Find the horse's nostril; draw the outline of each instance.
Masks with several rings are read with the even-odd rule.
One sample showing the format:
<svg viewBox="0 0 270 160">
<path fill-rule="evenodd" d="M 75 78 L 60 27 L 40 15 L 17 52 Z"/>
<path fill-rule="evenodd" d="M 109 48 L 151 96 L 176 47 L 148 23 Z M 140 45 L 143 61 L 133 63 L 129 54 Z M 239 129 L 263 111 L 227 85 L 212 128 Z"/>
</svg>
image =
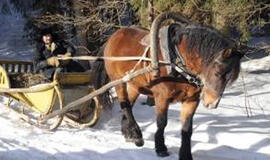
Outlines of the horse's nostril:
<svg viewBox="0 0 270 160">
<path fill-rule="evenodd" d="M 209 109 L 216 109 L 218 107 L 221 97 L 219 97 L 216 101 L 208 106 Z"/>
<path fill-rule="evenodd" d="M 203 106 L 209 109 L 216 109 L 219 103 L 220 99 L 219 97 L 215 102 L 211 103 L 207 103 L 207 102 L 203 100 L 205 99 L 202 99 Z"/>
<path fill-rule="evenodd" d="M 216 104 L 212 104 L 207 107 L 210 109 L 216 109 L 217 107 L 217 105 Z"/>
<path fill-rule="evenodd" d="M 203 106 L 207 108 L 208 108 L 209 104 L 208 104 L 203 100 L 202 99 Z"/>
</svg>

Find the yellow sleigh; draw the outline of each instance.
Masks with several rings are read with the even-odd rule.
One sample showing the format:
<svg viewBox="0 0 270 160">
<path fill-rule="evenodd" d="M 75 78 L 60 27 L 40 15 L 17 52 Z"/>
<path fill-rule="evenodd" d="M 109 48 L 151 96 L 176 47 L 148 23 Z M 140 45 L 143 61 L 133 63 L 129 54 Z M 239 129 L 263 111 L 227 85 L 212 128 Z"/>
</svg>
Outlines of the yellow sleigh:
<svg viewBox="0 0 270 160">
<path fill-rule="evenodd" d="M 74 111 L 69 112 L 65 115 L 59 115 L 45 122 L 41 122 L 42 117 L 52 112 L 57 109 L 62 109 L 65 105 L 82 97 L 95 90 L 91 86 L 91 80 L 94 74 L 90 71 L 86 72 L 66 73 L 56 72 L 54 76 L 53 81 L 48 83 L 35 85 L 27 88 L 11 88 L 10 76 L 16 74 L 22 74 L 22 72 L 31 72 L 32 68 L 32 64 L 30 62 L 14 61 L 6 61 L 1 60 L 0 63 L 0 94 L 8 98 L 8 100 L 5 104 L 5 106 L 13 111 L 17 114 L 24 120 L 31 124 L 39 127 L 44 129 L 53 130 L 57 128 L 61 123 L 64 117 L 70 124 L 75 125 L 81 127 L 90 127 L 96 124 L 99 118 L 101 106 L 97 99 L 95 97 L 94 99 L 84 103 L 77 108 L 81 108 Z M 21 107 L 19 108 L 11 105 L 12 100 L 18 101 Z"/>
</svg>

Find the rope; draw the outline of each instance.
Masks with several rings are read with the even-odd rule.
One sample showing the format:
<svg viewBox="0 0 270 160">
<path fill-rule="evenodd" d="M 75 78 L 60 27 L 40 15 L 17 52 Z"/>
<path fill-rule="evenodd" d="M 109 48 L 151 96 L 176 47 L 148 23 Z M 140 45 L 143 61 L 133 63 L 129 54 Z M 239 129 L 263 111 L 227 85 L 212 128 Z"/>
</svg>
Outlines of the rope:
<svg viewBox="0 0 270 160">
<path fill-rule="evenodd" d="M 77 56 L 75 57 L 58 57 L 59 60 L 71 60 L 69 59 L 76 60 L 88 60 L 93 61 L 102 60 L 119 61 L 147 61 L 151 62 L 151 58 L 144 57 L 138 56 L 129 56 L 113 57 L 105 57 L 89 56 Z M 162 61 L 157 61 L 161 64 L 166 65 L 170 65 L 170 63 L 160 60 Z"/>
<path fill-rule="evenodd" d="M 143 54 L 140 59 L 133 68 L 134 69 L 130 70 L 130 72 L 128 73 L 130 73 L 134 72 L 138 65 L 142 62 L 143 58 L 147 58 L 146 55 L 148 51 L 150 48 L 150 46 L 147 46 L 145 49 L 144 53 Z"/>
</svg>

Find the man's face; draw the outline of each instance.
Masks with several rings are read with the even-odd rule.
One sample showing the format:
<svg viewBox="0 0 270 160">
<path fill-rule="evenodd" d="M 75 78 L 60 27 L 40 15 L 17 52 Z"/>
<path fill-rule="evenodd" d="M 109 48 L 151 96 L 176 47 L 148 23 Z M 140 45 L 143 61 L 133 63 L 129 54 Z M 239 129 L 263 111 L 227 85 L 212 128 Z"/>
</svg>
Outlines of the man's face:
<svg viewBox="0 0 270 160">
<path fill-rule="evenodd" d="M 51 34 L 45 34 L 47 35 L 43 35 L 42 38 L 43 42 L 46 44 L 48 44 L 52 42 L 52 38 Z"/>
</svg>

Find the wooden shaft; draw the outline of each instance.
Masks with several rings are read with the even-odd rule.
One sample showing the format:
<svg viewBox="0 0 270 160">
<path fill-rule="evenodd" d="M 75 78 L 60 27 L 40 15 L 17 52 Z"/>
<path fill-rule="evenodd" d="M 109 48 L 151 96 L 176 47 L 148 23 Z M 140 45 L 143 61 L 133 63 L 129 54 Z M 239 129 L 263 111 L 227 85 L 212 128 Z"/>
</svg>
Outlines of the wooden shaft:
<svg viewBox="0 0 270 160">
<path fill-rule="evenodd" d="M 115 80 L 105 85 L 99 89 L 79 99 L 75 101 L 70 103 L 62 109 L 61 110 L 57 110 L 43 117 L 41 121 L 43 122 L 58 115 L 62 115 L 66 113 L 71 110 L 75 110 L 79 108 L 80 107 L 79 105 L 94 98 L 96 96 L 105 92 L 109 89 L 113 87 L 115 87 L 123 83 L 125 83 L 138 76 L 143 74 L 148 73 L 152 71 L 152 67 L 150 66 L 147 67 L 142 69 L 141 69 L 127 75 L 120 79 Z"/>
</svg>

